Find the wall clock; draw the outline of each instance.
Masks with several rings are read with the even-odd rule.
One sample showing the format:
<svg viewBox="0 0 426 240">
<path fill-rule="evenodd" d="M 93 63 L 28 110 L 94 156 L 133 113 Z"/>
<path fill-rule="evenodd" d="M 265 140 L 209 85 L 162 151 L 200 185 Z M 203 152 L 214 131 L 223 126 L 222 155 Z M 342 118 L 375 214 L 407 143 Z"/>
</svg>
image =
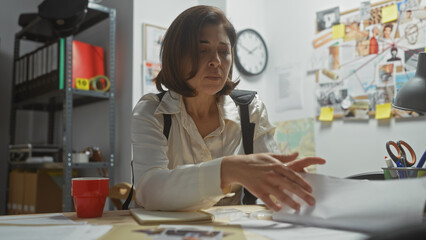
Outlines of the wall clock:
<svg viewBox="0 0 426 240">
<path fill-rule="evenodd" d="M 240 31 L 237 35 L 235 50 L 235 61 L 237 69 L 244 75 L 253 76 L 261 74 L 265 69 L 267 65 L 268 59 L 268 55 L 267 48 L 265 42 L 259 33 L 252 29 L 247 29 Z"/>
</svg>

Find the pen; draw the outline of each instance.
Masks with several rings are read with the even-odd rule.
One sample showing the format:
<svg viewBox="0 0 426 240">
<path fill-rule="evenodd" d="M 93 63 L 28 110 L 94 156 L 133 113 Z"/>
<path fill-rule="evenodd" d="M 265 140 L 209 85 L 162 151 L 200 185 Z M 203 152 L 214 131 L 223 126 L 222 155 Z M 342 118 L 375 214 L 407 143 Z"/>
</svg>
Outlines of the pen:
<svg viewBox="0 0 426 240">
<path fill-rule="evenodd" d="M 398 173 L 399 173 L 399 177 L 401 178 L 405 178 L 407 177 L 405 172 L 403 171 L 405 170 L 399 170 Z M 399 161 L 395 161 L 396 164 L 398 168 L 404 168 L 404 165 Z"/>
<path fill-rule="evenodd" d="M 419 161 L 418 165 L 415 167 L 419 168 L 422 168 L 426 160 L 426 150 Z"/>
</svg>

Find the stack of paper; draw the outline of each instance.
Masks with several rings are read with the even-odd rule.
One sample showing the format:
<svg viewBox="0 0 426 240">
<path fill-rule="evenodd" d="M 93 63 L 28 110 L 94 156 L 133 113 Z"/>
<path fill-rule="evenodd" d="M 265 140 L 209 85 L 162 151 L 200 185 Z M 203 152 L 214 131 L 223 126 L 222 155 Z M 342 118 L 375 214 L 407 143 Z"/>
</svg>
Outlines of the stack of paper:
<svg viewBox="0 0 426 240">
<path fill-rule="evenodd" d="M 282 210 L 273 214 L 273 220 L 313 226 L 326 227 L 365 232 L 377 232 L 393 230 L 400 228 L 409 227 L 422 223 L 426 197 L 426 178 L 380 181 L 342 179 L 313 174 L 303 174 L 306 180 L 310 183 L 313 188 L 313 194 L 316 199 L 316 206 L 310 206 L 305 203 L 296 196 L 292 197 L 302 204 L 301 208 L 297 213 L 288 207 L 284 206 Z"/>
</svg>

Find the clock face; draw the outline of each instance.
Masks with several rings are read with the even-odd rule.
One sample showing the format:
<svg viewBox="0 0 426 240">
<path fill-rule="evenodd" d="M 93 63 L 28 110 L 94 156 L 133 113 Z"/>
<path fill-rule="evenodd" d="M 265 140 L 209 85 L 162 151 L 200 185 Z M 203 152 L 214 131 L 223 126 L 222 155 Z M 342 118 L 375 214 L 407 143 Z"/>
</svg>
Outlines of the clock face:
<svg viewBox="0 0 426 240">
<path fill-rule="evenodd" d="M 240 72 L 246 75 L 258 75 L 264 71 L 266 67 L 268 59 L 268 54 L 267 50 L 266 45 L 263 39 L 255 30 L 250 29 L 246 29 L 238 33 L 237 38 L 235 49 L 235 62 L 237 67 Z"/>
</svg>

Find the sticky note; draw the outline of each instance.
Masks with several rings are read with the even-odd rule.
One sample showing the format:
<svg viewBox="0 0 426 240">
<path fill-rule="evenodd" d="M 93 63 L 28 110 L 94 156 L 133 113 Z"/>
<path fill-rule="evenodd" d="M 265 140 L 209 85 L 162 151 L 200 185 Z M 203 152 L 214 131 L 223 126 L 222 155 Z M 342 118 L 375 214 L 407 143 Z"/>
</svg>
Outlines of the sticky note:
<svg viewBox="0 0 426 240">
<path fill-rule="evenodd" d="M 375 119 L 387 119 L 391 117 L 391 107 L 392 109 L 391 103 L 385 103 L 383 104 L 377 104 L 376 106 Z"/>
<path fill-rule="evenodd" d="M 383 8 L 382 9 L 382 23 L 385 23 L 397 20 L 398 16 L 398 10 L 397 5 L 394 4 Z"/>
<path fill-rule="evenodd" d="M 332 38 L 335 39 L 343 38 L 345 35 L 345 25 L 343 24 L 337 24 L 339 25 L 334 25 L 332 28 Z"/>
<path fill-rule="evenodd" d="M 320 113 L 319 120 L 322 121 L 332 121 L 334 116 L 334 108 L 332 107 L 322 107 Z"/>
<path fill-rule="evenodd" d="M 90 86 L 89 83 L 89 79 L 80 78 L 76 78 L 75 81 L 76 81 L 76 85 L 75 85 L 77 89 L 85 90 L 89 90 Z"/>
</svg>

